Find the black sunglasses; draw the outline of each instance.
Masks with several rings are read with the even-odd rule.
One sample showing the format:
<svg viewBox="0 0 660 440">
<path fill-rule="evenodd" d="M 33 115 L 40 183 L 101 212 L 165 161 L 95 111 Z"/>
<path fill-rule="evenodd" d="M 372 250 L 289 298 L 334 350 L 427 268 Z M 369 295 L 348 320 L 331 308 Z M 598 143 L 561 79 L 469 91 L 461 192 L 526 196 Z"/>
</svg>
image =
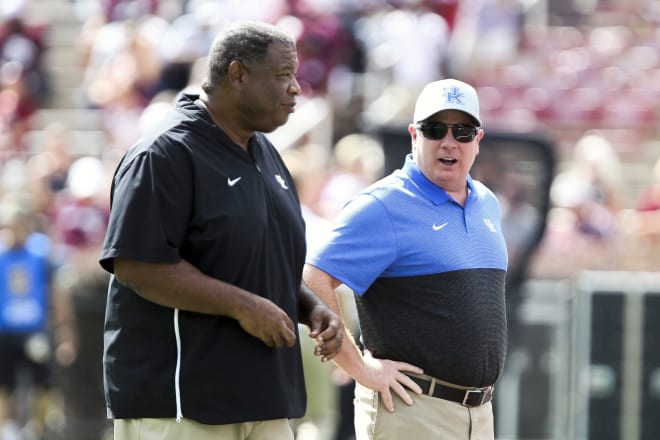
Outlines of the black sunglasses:
<svg viewBox="0 0 660 440">
<path fill-rule="evenodd" d="M 415 125 L 422 133 L 425 138 L 432 140 L 439 140 L 444 138 L 447 134 L 450 127 L 455 140 L 462 143 L 467 143 L 473 141 L 477 135 L 478 131 L 477 127 L 466 124 L 446 124 L 442 122 L 432 121 L 426 121 L 428 122 L 419 123 Z"/>
</svg>

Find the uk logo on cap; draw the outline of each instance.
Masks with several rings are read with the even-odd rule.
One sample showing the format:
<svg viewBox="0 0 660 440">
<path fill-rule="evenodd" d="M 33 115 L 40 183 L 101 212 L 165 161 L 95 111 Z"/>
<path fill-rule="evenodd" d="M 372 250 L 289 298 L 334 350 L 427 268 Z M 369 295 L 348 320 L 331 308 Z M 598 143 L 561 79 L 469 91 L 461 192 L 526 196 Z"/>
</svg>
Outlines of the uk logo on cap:
<svg viewBox="0 0 660 440">
<path fill-rule="evenodd" d="M 448 87 L 444 88 L 445 95 L 447 103 L 451 103 L 455 104 L 464 105 L 463 99 L 464 95 L 458 87 L 454 86 L 452 87 Z"/>
</svg>

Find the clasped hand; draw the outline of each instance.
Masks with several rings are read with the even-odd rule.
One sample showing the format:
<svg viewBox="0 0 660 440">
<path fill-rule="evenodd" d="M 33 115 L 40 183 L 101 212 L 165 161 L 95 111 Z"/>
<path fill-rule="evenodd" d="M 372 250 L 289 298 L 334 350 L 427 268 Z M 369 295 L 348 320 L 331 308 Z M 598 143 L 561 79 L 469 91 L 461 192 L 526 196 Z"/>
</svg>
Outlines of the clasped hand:
<svg viewBox="0 0 660 440">
<path fill-rule="evenodd" d="M 288 315 L 279 307 L 267 299 L 260 298 L 256 305 L 256 310 L 239 320 L 241 327 L 248 333 L 258 338 L 266 345 L 273 348 L 294 347 L 296 336 L 294 324 Z M 326 362 L 334 358 L 341 348 L 344 330 L 343 325 L 340 318 L 326 306 L 320 304 L 313 307 L 304 321 L 310 328 L 309 336 L 316 340 L 315 355 L 322 356 L 322 362 Z"/>
</svg>

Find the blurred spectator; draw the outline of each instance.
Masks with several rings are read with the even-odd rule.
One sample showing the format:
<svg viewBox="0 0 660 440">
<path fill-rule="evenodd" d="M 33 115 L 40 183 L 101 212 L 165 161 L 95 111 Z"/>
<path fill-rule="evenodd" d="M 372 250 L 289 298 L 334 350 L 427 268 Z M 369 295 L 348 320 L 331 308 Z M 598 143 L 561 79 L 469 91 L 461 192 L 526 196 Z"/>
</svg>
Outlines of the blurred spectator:
<svg viewBox="0 0 660 440">
<path fill-rule="evenodd" d="M 31 117 L 37 109 L 36 98 L 29 92 L 22 67 L 19 62 L 9 62 L 0 65 L 0 162 L 16 155 L 22 156 L 26 150 L 25 137 L 31 126 Z"/>
<path fill-rule="evenodd" d="M 318 205 L 320 214 L 327 219 L 333 220 L 345 203 L 360 191 L 382 176 L 385 158 L 382 144 L 374 138 L 368 135 L 355 133 L 344 136 L 335 144 L 332 154 L 332 160 L 330 164 L 329 176 L 321 191 Z"/>
<path fill-rule="evenodd" d="M 607 139 L 595 132 L 588 132 L 575 144 L 571 159 L 566 161 L 566 167 L 554 177 L 550 190 L 550 198 L 552 206 L 547 215 L 547 227 L 540 249 L 534 256 L 530 271 L 535 277 L 573 277 L 577 271 L 586 269 L 597 270 L 620 270 L 626 265 L 625 256 L 631 253 L 619 222 L 622 210 L 623 173 L 619 156 Z"/>
<path fill-rule="evenodd" d="M 109 178 L 106 166 L 97 157 L 85 156 L 77 159 L 72 163 L 67 175 L 66 186 L 58 198 L 54 235 L 61 263 L 56 279 L 60 300 L 57 330 L 55 334 L 55 359 L 57 363 L 57 384 L 62 394 L 64 422 L 61 434 L 66 438 L 85 440 L 101 440 L 111 428 L 112 424 L 106 417 L 102 377 L 102 342 L 105 296 L 108 280 L 107 273 L 100 268 L 97 261 L 106 227 L 108 214 L 107 198 Z"/>
<path fill-rule="evenodd" d="M 39 106 L 46 103 L 52 91 L 48 71 L 43 60 L 47 49 L 47 26 L 29 21 L 26 15 L 26 1 L 9 1 L 0 18 L 0 146 L 1 160 L 16 153 L 23 153 L 25 148 L 25 135 L 31 127 L 31 117 Z"/>
<path fill-rule="evenodd" d="M 136 140 L 139 133 L 137 122 L 143 109 L 153 96 L 162 72 L 163 60 L 158 46 L 168 26 L 164 19 L 154 16 L 145 16 L 134 20 L 106 23 L 99 26 L 91 25 L 86 39 L 81 42 L 81 51 L 88 54 L 85 69 L 83 87 L 88 106 L 99 109 L 104 130 L 108 133 L 110 143 L 127 149 Z"/>
<path fill-rule="evenodd" d="M 616 221 L 618 212 L 621 208 L 620 194 L 622 190 L 623 180 L 622 168 L 618 154 L 608 140 L 599 134 L 588 133 L 575 144 L 570 168 L 562 172 L 556 176 L 551 188 L 551 197 L 555 206 L 568 209 L 574 217 L 576 231 L 583 235 L 598 239 L 608 240 L 616 238 L 619 231 Z"/>
<path fill-rule="evenodd" d="M 77 159 L 72 163 L 67 176 L 67 187 L 57 200 L 53 236 L 58 246 L 62 246 L 61 256 L 63 261 L 69 260 L 69 253 L 95 245 L 102 241 L 106 227 L 109 208 L 106 201 L 107 195 L 105 191 L 108 187 L 109 178 L 102 162 L 99 158 L 91 156 L 85 156 Z"/>
<path fill-rule="evenodd" d="M 43 59 L 47 50 L 47 32 L 48 28 L 46 25 L 28 22 L 26 18 L 17 12 L 5 16 L 0 25 L 0 61 L 4 63 L 15 62 L 19 64 L 26 85 L 27 93 L 37 102 L 41 104 L 45 103 L 51 92 L 50 76 Z"/>
<path fill-rule="evenodd" d="M 528 278 L 527 270 L 530 256 L 535 251 L 544 226 L 543 213 L 530 202 L 530 192 L 522 174 L 513 170 L 503 171 L 504 167 L 500 166 L 498 179 L 493 180 L 498 183 L 495 190 L 502 210 L 502 231 L 506 243 L 508 255 L 508 265 L 506 278 L 507 288 L 506 295 L 508 342 L 508 352 L 513 353 L 520 348 L 521 340 L 519 310 L 520 306 L 523 301 L 523 284 Z"/>
<path fill-rule="evenodd" d="M 331 380 L 332 363 L 319 363 L 313 355 L 313 348 L 309 341 L 301 340 L 302 355 L 306 387 L 309 389 L 307 409 L 304 417 L 293 421 L 293 426 L 298 439 L 331 440 L 336 420 L 336 391 Z M 298 147 L 285 149 L 281 154 L 294 180 L 301 206 L 302 214 L 305 221 L 305 230 L 308 249 L 314 246 L 322 236 L 330 231 L 330 222 L 315 212 L 314 207 L 317 199 L 320 186 L 324 178 L 328 155 L 326 150 L 321 146 L 313 144 L 305 144 Z"/>
<path fill-rule="evenodd" d="M 329 158 L 328 149 L 320 145 L 308 143 L 297 147 L 284 150 L 282 156 L 294 180 L 300 201 L 303 217 L 306 223 L 306 235 L 308 247 L 312 246 L 319 240 L 321 235 L 329 231 L 329 220 L 323 216 L 322 211 L 319 207 L 319 199 L 327 174 L 327 169 Z"/>
<path fill-rule="evenodd" d="M 636 202 L 636 209 L 638 214 L 639 226 L 639 231 L 645 239 L 649 239 L 652 244 L 657 244 L 660 239 L 660 158 L 655 161 L 649 187 L 644 188 Z"/>
<path fill-rule="evenodd" d="M 49 311 L 53 294 L 51 285 L 50 240 L 45 234 L 36 231 L 34 212 L 29 194 L 22 192 L 10 192 L 3 195 L 0 213 L 0 225 L 2 229 L 0 252 L 0 359 L 0 438 L 11 440 L 42 438 L 46 430 L 46 413 L 51 405 L 51 373 L 50 362 L 51 348 L 49 330 L 50 319 Z"/>
<path fill-rule="evenodd" d="M 497 193 L 502 211 L 502 232 L 506 241 L 509 259 L 509 267 L 507 276 L 512 276 L 521 267 L 525 266 L 521 258 L 528 258 L 531 245 L 537 239 L 542 225 L 541 214 L 535 206 L 530 203 L 528 191 L 522 176 L 512 171 L 502 173 Z"/>
<path fill-rule="evenodd" d="M 448 48 L 449 29 L 445 18 L 429 9 L 419 0 L 391 2 L 394 7 L 380 9 L 360 20 L 358 24 L 358 36 L 363 42 L 369 57 L 369 71 L 380 75 L 390 83 L 403 87 L 413 96 L 429 81 L 443 77 L 442 67 Z"/>
<path fill-rule="evenodd" d="M 330 2 L 290 1 L 290 8 L 288 20 L 284 22 L 289 27 L 293 26 L 292 21 L 296 21 L 297 33 L 297 43 L 299 62 L 298 78 L 305 94 L 326 96 L 328 91 L 328 83 L 331 76 L 336 70 L 342 68 L 349 71 L 361 68 L 355 65 L 355 55 L 359 53 L 358 43 L 353 34 L 349 23 L 344 23 L 340 15 L 337 7 Z"/>
<path fill-rule="evenodd" d="M 73 155 L 71 151 L 71 145 L 70 130 L 62 123 L 52 123 L 44 128 L 45 135 L 43 137 L 44 145 L 39 148 L 40 151 L 25 160 L 25 187 L 33 195 L 35 210 L 41 221 L 42 230 L 48 234 L 52 233 L 51 227 L 53 223 L 56 198 L 65 187 L 69 168 L 73 159 Z"/>
<path fill-rule="evenodd" d="M 459 6 L 457 28 L 451 43 L 452 47 L 450 63 L 450 71 L 455 75 L 469 75 L 470 66 L 473 60 L 485 64 L 498 64 L 507 63 L 515 59 L 519 51 L 519 46 L 523 29 L 523 4 L 518 0 L 481 0 L 479 1 L 465 1 Z"/>
<path fill-rule="evenodd" d="M 388 7 L 376 8 L 356 22 L 356 35 L 364 46 L 367 57 L 367 72 L 369 76 L 367 84 L 365 118 L 371 124 L 388 124 L 411 113 L 415 98 L 425 84 L 444 76 L 443 65 L 446 60 L 450 33 L 446 19 L 428 8 L 419 0 L 390 1 Z"/>
<path fill-rule="evenodd" d="M 151 90 L 151 96 L 163 91 L 177 92 L 183 89 L 189 82 L 192 67 L 195 61 L 207 53 L 213 38 L 209 32 L 209 27 L 204 22 L 200 23 L 195 15 L 188 14 L 176 18 L 165 30 L 161 41 L 158 46 L 161 53 L 162 65 L 158 78 Z"/>
</svg>

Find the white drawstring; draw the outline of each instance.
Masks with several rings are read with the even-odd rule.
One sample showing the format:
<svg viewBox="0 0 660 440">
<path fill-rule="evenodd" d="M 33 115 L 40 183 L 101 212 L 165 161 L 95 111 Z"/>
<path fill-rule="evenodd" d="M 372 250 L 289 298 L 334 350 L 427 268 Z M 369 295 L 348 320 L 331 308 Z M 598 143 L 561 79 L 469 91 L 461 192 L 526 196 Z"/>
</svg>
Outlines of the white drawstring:
<svg viewBox="0 0 660 440">
<path fill-rule="evenodd" d="M 175 393 L 177 410 L 176 421 L 178 423 L 180 423 L 183 417 L 181 404 L 180 387 L 180 378 L 181 356 L 181 344 L 179 328 L 178 317 L 179 313 L 179 309 L 174 309 L 174 326 L 177 349 L 177 360 L 175 372 Z"/>
</svg>

